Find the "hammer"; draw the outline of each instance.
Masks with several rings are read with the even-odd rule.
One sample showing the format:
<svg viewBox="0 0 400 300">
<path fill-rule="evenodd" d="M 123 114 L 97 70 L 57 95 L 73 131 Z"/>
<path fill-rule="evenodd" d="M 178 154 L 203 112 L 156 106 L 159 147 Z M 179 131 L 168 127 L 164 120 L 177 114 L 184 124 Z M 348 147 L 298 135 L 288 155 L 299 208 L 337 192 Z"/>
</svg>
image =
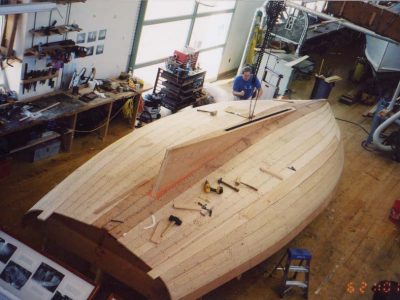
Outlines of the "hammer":
<svg viewBox="0 0 400 300">
<path fill-rule="evenodd" d="M 239 189 L 229 184 L 222 180 L 224 179 L 220 178 L 218 180 L 218 184 L 222 184 L 228 187 L 237 192 L 239 192 Z"/>
<path fill-rule="evenodd" d="M 202 112 L 206 112 L 210 114 L 212 116 L 216 116 L 218 112 L 217 110 L 211 111 L 199 109 L 197 109 L 197 111 Z"/>
<path fill-rule="evenodd" d="M 170 221 L 169 225 L 166 228 L 162 233 L 161 236 L 162 238 L 168 230 L 175 224 L 175 225 L 180 226 L 182 224 L 182 220 L 177 217 L 173 215 L 170 215 L 168 220 Z"/>
</svg>

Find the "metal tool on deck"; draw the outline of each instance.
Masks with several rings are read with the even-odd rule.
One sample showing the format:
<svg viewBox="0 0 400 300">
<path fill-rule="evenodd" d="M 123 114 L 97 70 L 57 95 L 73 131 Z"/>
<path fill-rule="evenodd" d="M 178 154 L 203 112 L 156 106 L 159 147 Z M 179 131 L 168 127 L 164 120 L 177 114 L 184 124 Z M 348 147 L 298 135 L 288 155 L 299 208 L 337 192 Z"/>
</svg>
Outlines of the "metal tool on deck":
<svg viewBox="0 0 400 300">
<path fill-rule="evenodd" d="M 210 114 L 210 116 L 216 116 L 218 112 L 217 110 L 210 111 L 206 110 L 198 109 L 196 110 L 200 112 L 205 112 Z"/>
<path fill-rule="evenodd" d="M 241 181 L 240 177 L 237 177 L 235 181 L 235 185 L 238 186 L 241 184 L 246 186 L 247 187 L 254 190 L 254 191 L 258 191 L 259 190 L 255 187 Z"/>
<path fill-rule="evenodd" d="M 163 237 L 170 228 L 174 225 L 180 226 L 182 224 L 182 220 L 177 217 L 178 216 L 170 215 L 168 220 L 169 220 L 170 223 L 169 224 L 163 232 L 162 231 L 161 237 Z"/>
<path fill-rule="evenodd" d="M 209 214 L 210 218 L 212 215 L 212 208 L 208 208 L 207 205 L 208 204 L 204 204 L 200 202 L 198 202 L 198 205 Z M 202 213 L 201 211 L 202 215 L 204 215 L 203 210 Z"/>
<path fill-rule="evenodd" d="M 205 193 L 207 193 L 214 192 L 218 194 L 222 194 L 223 192 L 223 187 L 219 186 L 216 188 L 211 187 L 211 186 L 208 181 L 209 180 L 206 180 L 203 186 L 203 189 Z"/>
<path fill-rule="evenodd" d="M 220 178 L 218 180 L 219 185 L 220 184 L 222 184 L 237 192 L 239 192 L 239 189 L 229 184 L 222 180 L 224 179 Z"/>
</svg>

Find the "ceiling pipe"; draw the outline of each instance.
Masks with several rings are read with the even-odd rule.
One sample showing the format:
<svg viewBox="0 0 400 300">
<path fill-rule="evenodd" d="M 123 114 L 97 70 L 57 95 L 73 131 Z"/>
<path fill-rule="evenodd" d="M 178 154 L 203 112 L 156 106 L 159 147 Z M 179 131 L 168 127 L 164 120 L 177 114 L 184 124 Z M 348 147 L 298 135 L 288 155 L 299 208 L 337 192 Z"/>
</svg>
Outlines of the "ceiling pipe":
<svg viewBox="0 0 400 300">
<path fill-rule="evenodd" d="M 34 3 L 20 4 L 4 5 L 0 5 L 0 15 L 11 15 L 15 14 L 32 13 L 39 12 L 50 11 L 57 8 L 57 7 L 56 3 L 48 2 L 42 2 L 40 3 Z"/>
<path fill-rule="evenodd" d="M 265 16 L 265 12 L 262 7 L 258 8 L 257 8 L 254 14 L 253 20 L 251 25 L 249 34 L 246 42 L 245 47 L 237 73 L 237 75 L 240 75 L 242 70 L 241 70 L 245 63 L 248 52 L 250 47 L 251 41 L 253 38 L 254 34 L 254 30 L 257 23 L 257 19 L 260 18 L 260 24 L 258 25 L 262 26 Z M 265 6 L 269 0 L 266 0 L 264 4 L 264 8 Z"/>
<path fill-rule="evenodd" d="M 286 1 L 285 3 L 286 5 L 306 12 L 312 15 L 318 16 L 319 17 L 323 19 L 330 20 L 338 23 L 346 27 L 354 30 L 374 37 L 382 40 L 396 44 L 400 44 L 400 43 L 391 39 L 387 37 L 385 37 L 365 28 L 354 24 L 348 21 L 331 16 L 327 14 L 310 9 L 301 5 L 299 5 L 290 1 Z"/>
</svg>

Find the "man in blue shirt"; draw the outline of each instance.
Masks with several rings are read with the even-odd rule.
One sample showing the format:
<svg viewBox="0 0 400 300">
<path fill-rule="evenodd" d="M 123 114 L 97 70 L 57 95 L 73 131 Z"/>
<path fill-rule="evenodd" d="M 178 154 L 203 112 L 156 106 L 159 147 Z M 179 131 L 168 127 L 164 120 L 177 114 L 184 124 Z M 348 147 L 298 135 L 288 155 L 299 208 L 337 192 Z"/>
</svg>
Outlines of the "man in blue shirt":
<svg viewBox="0 0 400 300">
<path fill-rule="evenodd" d="M 242 70 L 242 74 L 237 76 L 236 77 L 233 84 L 233 95 L 237 97 L 240 100 L 247 100 L 253 98 L 258 99 L 262 94 L 261 84 L 257 77 L 251 74 L 251 67 L 246 66 Z"/>
</svg>

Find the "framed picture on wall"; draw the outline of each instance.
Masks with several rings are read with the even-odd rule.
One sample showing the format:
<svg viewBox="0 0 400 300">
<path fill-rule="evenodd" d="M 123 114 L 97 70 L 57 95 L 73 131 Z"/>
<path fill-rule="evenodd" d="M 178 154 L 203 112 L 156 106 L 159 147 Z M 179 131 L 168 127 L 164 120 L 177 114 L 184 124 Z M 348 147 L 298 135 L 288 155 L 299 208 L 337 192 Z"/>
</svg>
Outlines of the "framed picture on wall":
<svg viewBox="0 0 400 300">
<path fill-rule="evenodd" d="M 76 43 L 78 44 L 85 43 L 86 37 L 86 33 L 79 33 L 78 32 L 77 37 Z"/>
<path fill-rule="evenodd" d="M 92 47 L 86 47 L 87 50 L 86 55 L 87 56 L 92 56 L 94 51 L 94 46 L 90 46 Z"/>
<path fill-rule="evenodd" d="M 56 291 L 54 295 L 51 299 L 52 300 L 73 300 L 73 299 L 66 295 L 64 295 L 58 291 Z"/>
<path fill-rule="evenodd" d="M 0 262 L 5 263 L 9 260 L 14 253 L 16 251 L 17 247 L 10 243 L 6 243 L 4 239 L 0 238 Z"/>
<path fill-rule="evenodd" d="M 92 42 L 95 42 L 97 37 L 97 31 L 91 31 L 93 32 L 89 32 L 88 35 L 87 41 L 88 43 Z"/>
<path fill-rule="evenodd" d="M 55 269 L 47 264 L 42 262 L 38 269 L 36 271 L 33 276 L 33 280 L 35 281 L 44 288 L 50 291 L 50 292 L 54 292 L 57 288 L 61 282 L 65 275 Z"/>
<path fill-rule="evenodd" d="M 20 290 L 25 284 L 28 280 L 32 273 L 24 268 L 20 265 L 11 260 L 10 261 L 1 273 L 0 276 L 1 279 L 12 286 L 16 289 Z"/>
<path fill-rule="evenodd" d="M 99 30 L 98 40 L 105 40 L 107 31 L 106 29 L 102 29 L 104 30 Z"/>
<path fill-rule="evenodd" d="M 96 50 L 96 55 L 103 54 L 104 50 L 104 46 L 103 44 L 101 45 L 97 45 Z"/>
</svg>

